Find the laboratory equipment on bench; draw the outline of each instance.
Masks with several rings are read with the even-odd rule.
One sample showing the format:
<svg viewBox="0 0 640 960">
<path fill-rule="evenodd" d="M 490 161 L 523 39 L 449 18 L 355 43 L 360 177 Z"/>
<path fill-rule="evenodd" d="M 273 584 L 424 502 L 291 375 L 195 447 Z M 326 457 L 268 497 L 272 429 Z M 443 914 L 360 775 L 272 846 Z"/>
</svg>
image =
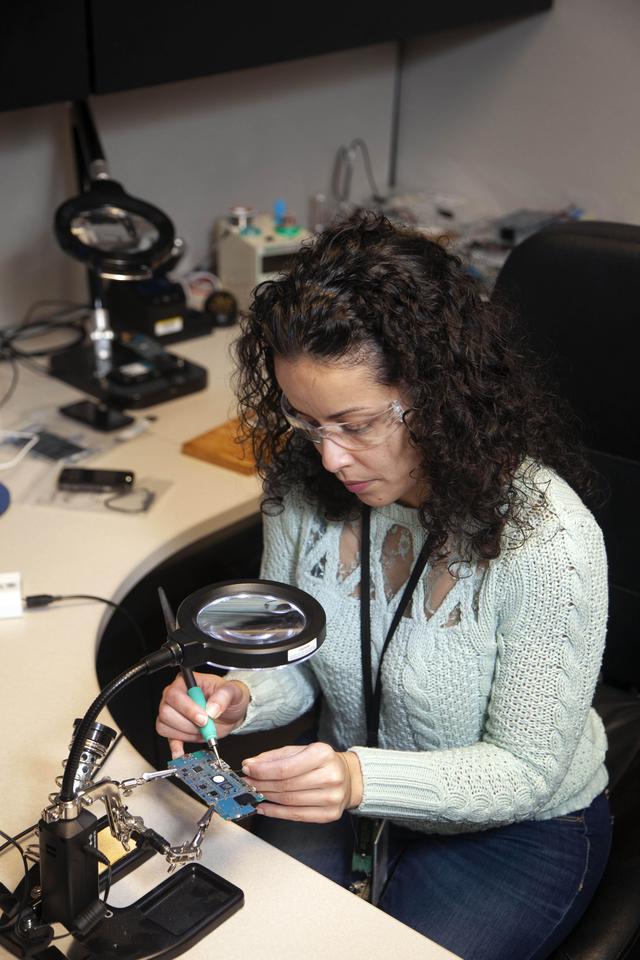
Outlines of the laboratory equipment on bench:
<svg viewBox="0 0 640 960">
<path fill-rule="evenodd" d="M 216 261 L 216 272 L 224 288 L 235 296 L 240 310 L 247 311 L 253 289 L 262 281 L 275 278 L 292 263 L 299 251 L 301 244 L 312 237 L 311 233 L 285 212 L 281 204 L 276 203 L 273 214 L 255 213 L 249 207 L 232 207 L 230 213 L 216 222 L 214 233 Z"/>
<path fill-rule="evenodd" d="M 117 693 L 141 677 L 172 666 L 187 672 L 202 664 L 253 669 L 299 663 L 313 655 L 325 638 L 325 613 L 316 599 L 296 588 L 268 580 L 225 581 L 197 591 L 182 602 L 174 619 L 162 592 L 161 597 L 167 628 L 167 642 L 108 683 L 74 728 L 74 735 L 58 791 L 51 795 L 37 826 L 38 846 L 28 848 L 35 865 L 25 868 L 25 878 L 13 892 L 0 883 L 0 944 L 21 958 L 37 953 L 55 956 L 53 923 L 62 924 L 73 939 L 70 955 L 75 959 L 136 960 L 177 956 L 243 905 L 243 891 L 199 863 L 204 839 L 214 813 L 228 820 L 238 820 L 254 812 L 263 798 L 211 750 L 200 750 L 169 762 L 168 768 L 123 779 L 96 778 L 116 732 L 97 721 L 101 711 Z M 190 839 L 174 845 L 132 812 L 125 801 L 133 791 L 170 777 L 180 780 L 207 805 Z M 133 903 L 123 908 L 108 905 L 109 885 L 152 856 L 164 856 L 171 876 Z M 99 846 L 100 832 L 106 832 L 122 846 L 124 855 L 113 864 Z M 92 812 L 99 803 L 106 807 L 106 819 Z"/>
</svg>

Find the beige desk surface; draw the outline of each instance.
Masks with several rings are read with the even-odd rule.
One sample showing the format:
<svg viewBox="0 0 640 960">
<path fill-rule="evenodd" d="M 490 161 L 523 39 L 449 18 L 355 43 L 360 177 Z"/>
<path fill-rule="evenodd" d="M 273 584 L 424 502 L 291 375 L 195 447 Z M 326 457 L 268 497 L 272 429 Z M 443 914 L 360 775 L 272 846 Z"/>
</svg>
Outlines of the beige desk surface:
<svg viewBox="0 0 640 960">
<path fill-rule="evenodd" d="M 172 482 L 147 514 L 134 516 L 73 510 L 24 502 L 35 469 L 41 469 L 31 458 L 0 476 L 12 493 L 12 504 L 0 520 L 0 572 L 19 570 L 23 579 L 23 594 L 92 594 L 118 601 L 151 569 L 183 547 L 256 511 L 259 499 L 258 481 L 180 454 L 182 442 L 224 421 L 233 411 L 229 378 L 228 344 L 236 333 L 233 329 L 172 346 L 172 350 L 209 367 L 209 389 L 146 411 L 158 417 L 148 433 L 89 460 L 87 465 L 126 468 Z M 245 906 L 188 952 L 190 957 L 255 955 L 267 960 L 346 958 L 353 960 L 385 956 L 392 952 L 406 959 L 450 958 L 451 954 L 238 827 L 215 817 L 204 844 L 203 863 L 244 890 Z M 82 716 L 98 692 L 95 663 L 97 641 L 110 613 L 103 604 L 71 602 L 25 613 L 21 618 L 0 621 L 0 829 L 13 836 L 38 819 L 68 751 L 74 717 Z M 202 807 L 168 782 L 138 789 L 128 801 L 131 811 L 143 816 L 146 823 L 175 843 L 191 837 Z M 12 425 L 24 411 L 48 405 L 56 407 L 78 398 L 77 392 L 63 384 L 20 369 L 18 389 L 1 415 L 0 428 Z M 166 863 L 157 857 L 114 886 L 111 899 L 115 906 L 130 902 L 166 877 Z M 118 745 L 105 772 L 118 779 L 143 772 L 148 766 L 124 738 Z M 0 880 L 9 883 L 21 875 L 17 853 L 0 855 Z M 0 366 L 0 395 L 5 391 L 9 370 Z"/>
</svg>

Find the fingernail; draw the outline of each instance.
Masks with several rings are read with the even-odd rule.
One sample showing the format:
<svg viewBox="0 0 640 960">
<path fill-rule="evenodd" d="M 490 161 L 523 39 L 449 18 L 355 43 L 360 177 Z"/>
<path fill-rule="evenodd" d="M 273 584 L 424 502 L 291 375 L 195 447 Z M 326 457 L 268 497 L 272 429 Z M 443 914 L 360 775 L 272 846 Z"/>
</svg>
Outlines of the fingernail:
<svg viewBox="0 0 640 960">
<path fill-rule="evenodd" d="M 196 724 L 200 727 L 205 726 L 209 718 L 204 714 L 198 714 L 195 719 Z"/>
<path fill-rule="evenodd" d="M 220 705 L 215 702 L 207 705 L 206 710 L 209 717 L 216 719 L 220 715 L 221 711 Z"/>
<path fill-rule="evenodd" d="M 248 775 L 250 773 L 250 769 L 246 762 L 242 764 L 242 770 L 244 774 Z"/>
</svg>

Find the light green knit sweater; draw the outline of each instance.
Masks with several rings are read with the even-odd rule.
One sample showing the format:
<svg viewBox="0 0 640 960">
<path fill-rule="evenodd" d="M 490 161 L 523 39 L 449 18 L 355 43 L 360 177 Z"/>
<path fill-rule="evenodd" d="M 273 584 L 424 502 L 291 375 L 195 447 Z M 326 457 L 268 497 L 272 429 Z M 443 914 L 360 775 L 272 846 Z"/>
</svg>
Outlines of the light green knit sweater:
<svg viewBox="0 0 640 960">
<path fill-rule="evenodd" d="M 290 494 L 280 515 L 266 518 L 262 576 L 294 584 L 316 597 L 327 612 L 327 636 L 320 650 L 304 664 L 283 669 L 233 673 L 251 688 L 252 699 L 242 733 L 279 726 L 303 714 L 323 692 L 320 737 L 339 749 L 353 749 L 360 757 L 365 791 L 358 813 L 391 818 L 414 829 L 443 833 L 482 829 L 523 819 L 543 819 L 568 813 L 587 805 L 607 784 L 605 730 L 591 703 L 603 652 L 607 603 L 606 559 L 600 528 L 575 493 L 554 472 L 538 469 L 535 489 L 526 492 L 531 531 L 524 544 L 506 543 L 500 557 L 484 568 L 460 566 L 461 576 L 431 616 L 428 568 L 417 587 L 411 609 L 401 622 L 384 658 L 379 748 L 366 748 L 359 638 L 359 565 L 345 570 L 344 555 L 348 534 L 356 544 L 359 530 L 323 520 L 299 495 Z M 374 667 L 400 593 L 397 573 L 410 565 L 424 541 L 424 531 L 412 509 L 395 504 L 371 512 L 372 635 Z"/>
</svg>

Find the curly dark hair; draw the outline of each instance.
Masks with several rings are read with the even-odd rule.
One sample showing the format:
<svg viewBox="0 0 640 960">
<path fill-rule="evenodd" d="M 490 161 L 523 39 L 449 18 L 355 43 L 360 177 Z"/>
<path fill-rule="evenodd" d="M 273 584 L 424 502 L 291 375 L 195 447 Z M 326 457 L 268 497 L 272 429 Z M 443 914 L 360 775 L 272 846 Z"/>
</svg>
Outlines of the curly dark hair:
<svg viewBox="0 0 640 960">
<path fill-rule="evenodd" d="M 488 301 L 457 257 L 419 231 L 394 224 L 380 214 L 361 211 L 337 223 L 302 248 L 287 273 L 257 286 L 235 350 L 237 365 L 235 380 L 243 438 L 250 438 L 266 497 L 263 506 L 281 504 L 284 493 L 295 485 L 332 520 L 357 515 L 361 504 L 335 477 L 321 468 L 317 447 L 290 430 L 280 408 L 280 390 L 274 373 L 274 355 L 292 360 L 303 355 L 321 361 L 361 362 L 364 357 L 374 367 L 379 383 L 398 386 L 411 403 L 410 430 L 413 444 L 422 452 L 420 474 L 428 483 L 428 501 L 419 507 L 419 517 L 430 538 L 432 557 L 445 555 L 445 544 L 453 542 L 470 558 L 491 559 L 499 555 L 505 524 L 509 522 L 522 539 L 528 535 L 522 488 L 525 462 L 543 463 L 563 476 L 580 493 L 590 489 L 589 467 L 571 433 L 572 420 L 514 334 L 513 319 L 506 310 Z"/>
</svg>

